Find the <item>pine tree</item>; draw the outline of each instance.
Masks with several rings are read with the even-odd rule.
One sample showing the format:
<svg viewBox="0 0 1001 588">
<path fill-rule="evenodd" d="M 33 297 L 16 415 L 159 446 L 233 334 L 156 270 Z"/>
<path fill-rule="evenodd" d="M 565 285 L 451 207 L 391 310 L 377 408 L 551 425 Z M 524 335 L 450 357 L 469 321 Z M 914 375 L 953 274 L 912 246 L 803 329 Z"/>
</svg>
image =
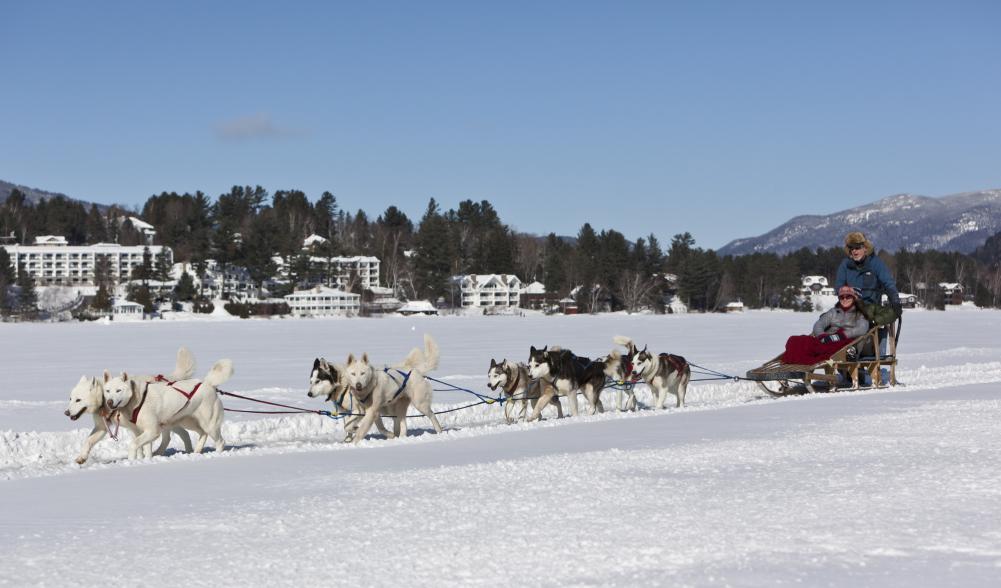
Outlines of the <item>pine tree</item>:
<svg viewBox="0 0 1001 588">
<path fill-rule="evenodd" d="M 174 291 L 176 299 L 180 301 L 189 302 L 193 300 L 197 293 L 192 276 L 185 270 L 183 270 Z"/>
<path fill-rule="evenodd" d="M 9 285 L 15 282 L 16 276 L 10 255 L 9 255 L 5 247 L 0 246 L 0 280 L 2 280 Z"/>
<path fill-rule="evenodd" d="M 107 286 L 102 284 L 98 286 L 94 299 L 91 305 L 92 308 L 100 312 L 110 312 L 112 308 L 112 296 Z"/>
<path fill-rule="evenodd" d="M 415 286 L 419 295 L 430 298 L 432 302 L 447 293 L 450 270 L 450 263 L 448 241 L 448 225 L 440 213 L 436 201 L 431 197 L 425 213 L 421 220 L 415 239 L 416 251 L 414 258 Z"/>
<path fill-rule="evenodd" d="M 97 208 L 96 204 L 92 204 L 87 216 L 86 225 L 86 241 L 91 244 L 94 244 L 108 241 L 108 237 L 107 224 L 105 219 Z"/>
<path fill-rule="evenodd" d="M 543 282 L 548 292 L 564 293 L 573 285 L 568 283 L 568 263 L 572 258 L 569 246 L 553 232 L 546 237 L 545 250 L 543 257 Z"/>
<path fill-rule="evenodd" d="M 132 269 L 130 277 L 131 281 L 139 280 L 144 288 L 149 286 L 148 285 L 149 280 L 153 278 L 153 268 L 152 255 L 148 247 L 144 247 L 143 254 L 142 263 Z"/>
<path fill-rule="evenodd" d="M 274 254 L 278 247 L 278 232 L 275 226 L 273 215 L 266 211 L 256 217 L 252 222 L 244 244 L 244 255 L 246 267 L 254 284 L 260 289 L 267 279 L 274 275 L 277 267 L 273 259 Z"/>
<path fill-rule="evenodd" d="M 8 288 L 15 280 L 15 276 L 9 255 L 4 247 L 0 247 L 0 316 L 7 316 L 9 313 L 9 301 Z"/>
<path fill-rule="evenodd" d="M 16 283 L 18 290 L 16 312 L 24 318 L 34 318 L 37 314 L 37 294 L 34 279 L 22 263 L 17 274 Z"/>
<path fill-rule="evenodd" d="M 130 287 L 129 292 L 127 296 L 127 300 L 141 304 L 143 307 L 144 313 L 149 314 L 154 311 L 153 299 L 149 290 L 145 285 L 140 286 L 134 286 Z"/>
<path fill-rule="evenodd" d="M 156 281 L 165 282 L 170 279 L 170 273 L 171 265 L 169 261 L 169 257 L 165 248 L 157 254 L 154 269 L 154 274 Z"/>
</svg>

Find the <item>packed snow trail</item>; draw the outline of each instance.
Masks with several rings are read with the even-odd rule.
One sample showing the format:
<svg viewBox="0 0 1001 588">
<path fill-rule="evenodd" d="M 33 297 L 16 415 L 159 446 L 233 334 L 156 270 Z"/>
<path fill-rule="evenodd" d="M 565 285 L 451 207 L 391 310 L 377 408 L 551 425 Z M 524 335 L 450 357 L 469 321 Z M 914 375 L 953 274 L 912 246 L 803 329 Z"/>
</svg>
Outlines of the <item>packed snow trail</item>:
<svg viewBox="0 0 1001 588">
<path fill-rule="evenodd" d="M 0 497 L 8 513 L 0 581 L 22 586 L 58 583 L 69 578 L 83 586 L 133 582 L 137 570 L 158 570 L 165 583 L 320 585 L 340 578 L 374 586 L 738 585 L 806 584 L 943 586 L 994 586 L 1001 566 L 1001 455 L 997 417 L 1000 406 L 996 385 L 973 385 L 947 389 L 830 395 L 748 404 L 718 410 L 652 413 L 651 418 L 611 419 L 535 428 L 508 435 L 470 437 L 454 443 L 373 443 L 368 450 L 247 456 L 243 459 L 169 460 L 152 468 L 150 464 L 83 471 L 68 485 L 64 476 L 6 481 L 0 487 Z M 125 548 L 131 565 L 119 566 Z"/>
<path fill-rule="evenodd" d="M 220 459 L 246 453 L 263 454 L 352 449 L 351 445 L 342 444 L 343 421 L 313 414 L 262 417 L 256 416 L 224 423 L 224 436 L 231 446 L 222 454 L 182 455 L 180 440 L 173 438 L 169 456 L 153 458 L 150 463 L 182 459 Z M 658 412 L 651 408 L 632 413 L 614 413 L 615 391 L 607 390 L 601 393 L 609 412 L 555 420 L 555 410 L 547 408 L 548 419 L 543 422 L 506 424 L 501 404 L 484 404 L 438 416 L 446 430 L 442 437 L 431 434 L 429 422 L 422 417 L 412 418 L 410 425 L 421 433 L 404 439 L 385 439 L 377 435 L 370 436 L 363 445 L 449 442 L 481 435 L 507 434 L 542 427 L 570 426 L 575 423 L 650 417 Z M 90 429 L 79 429 L 63 432 L 0 432 L 0 479 L 6 479 L 75 473 L 81 469 L 73 460 Z M 986 363 L 899 371 L 901 380 L 919 382 L 906 386 L 908 390 L 931 390 L 970 384 L 1001 383 L 1001 362 Z M 706 383 L 691 384 L 686 407 L 682 411 L 715 410 L 751 402 L 766 402 L 774 399 L 763 395 L 755 385 L 745 382 Z M 121 466 L 127 458 L 131 435 L 123 429 L 117 441 L 107 438 L 98 444 L 84 468 Z M 264 390 L 246 393 L 253 396 L 290 402 L 291 391 Z M 653 400 L 647 386 L 640 384 L 636 395 L 641 406 L 650 407 Z M 313 398 L 299 403 L 305 407 L 324 407 Z M 838 394 L 859 394 L 887 392 L 891 390 L 847 391 Z M 435 405 L 435 410 L 448 411 L 453 405 Z M 236 400 L 225 399 L 227 406 L 236 406 Z M 78 422 L 91 423 L 89 414 Z M 567 403 L 563 400 L 565 414 L 569 414 Z M 679 412 L 671 407 L 666 413 Z"/>
</svg>

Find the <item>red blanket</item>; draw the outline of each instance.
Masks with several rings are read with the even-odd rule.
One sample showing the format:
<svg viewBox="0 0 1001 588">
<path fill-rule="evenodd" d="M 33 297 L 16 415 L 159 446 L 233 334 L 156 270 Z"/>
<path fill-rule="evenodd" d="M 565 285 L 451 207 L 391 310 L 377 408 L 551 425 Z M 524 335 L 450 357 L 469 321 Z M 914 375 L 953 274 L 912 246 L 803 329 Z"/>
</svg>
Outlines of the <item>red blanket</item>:
<svg viewBox="0 0 1001 588">
<path fill-rule="evenodd" d="M 811 365 L 829 359 L 833 354 L 846 345 L 848 341 L 844 336 L 844 331 L 839 329 L 838 333 L 840 336 L 839 340 L 827 343 L 822 342 L 819 338 L 810 335 L 792 336 L 787 340 L 782 362 L 789 364 Z"/>
</svg>

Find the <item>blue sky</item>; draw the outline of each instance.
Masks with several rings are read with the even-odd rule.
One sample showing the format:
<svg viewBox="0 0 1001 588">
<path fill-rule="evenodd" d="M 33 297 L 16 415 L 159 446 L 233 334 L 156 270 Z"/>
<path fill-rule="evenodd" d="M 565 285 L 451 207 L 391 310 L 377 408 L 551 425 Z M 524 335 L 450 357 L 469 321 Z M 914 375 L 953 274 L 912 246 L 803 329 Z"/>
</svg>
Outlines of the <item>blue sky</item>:
<svg viewBox="0 0 1001 588">
<path fill-rule="evenodd" d="M 505 221 L 521 231 L 575 234 L 583 222 L 620 231 L 632 239 L 653 232 L 666 244 L 674 233 L 692 231 L 699 245 L 717 248 L 734 238 L 761 234 L 796 214 L 829 213 L 903 191 L 934 196 L 1001 186 L 1001 2 L 386 2 L 264 3 L 216 2 L 5 2 L 0 50 L 0 179 L 99 202 L 138 205 L 154 192 L 201 190 L 214 197 L 236 184 L 259 184 L 270 190 L 302 188 L 314 201 L 324 189 L 334 192 L 343 208 L 377 215 L 394 203 L 416 220 L 432 196 L 448 209 L 466 198 L 491 200 Z"/>
</svg>

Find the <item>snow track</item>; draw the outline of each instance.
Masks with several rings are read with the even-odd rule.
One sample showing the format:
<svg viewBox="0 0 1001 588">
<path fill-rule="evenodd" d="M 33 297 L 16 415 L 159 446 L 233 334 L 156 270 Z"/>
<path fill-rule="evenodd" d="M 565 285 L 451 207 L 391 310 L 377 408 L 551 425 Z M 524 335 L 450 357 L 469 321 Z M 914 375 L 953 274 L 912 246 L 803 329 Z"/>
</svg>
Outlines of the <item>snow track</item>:
<svg viewBox="0 0 1001 588">
<path fill-rule="evenodd" d="M 343 431 L 342 421 L 314 414 L 245 417 L 226 422 L 223 432 L 229 446 L 221 455 L 210 451 L 201 455 L 182 454 L 180 440 L 173 439 L 167 455 L 140 462 L 127 462 L 130 434 L 123 429 L 117 441 L 107 437 L 96 446 L 88 463 L 81 467 L 72 462 L 90 429 L 81 429 L 65 432 L 0 432 L 0 480 L 71 474 L 80 470 L 148 465 L 172 461 L 227 458 L 251 455 L 269 455 L 299 452 L 355 450 L 353 445 L 342 443 Z M 509 434 L 538 427 L 560 427 L 613 419 L 645 418 L 679 412 L 675 407 L 660 412 L 650 408 L 653 399 L 646 385 L 638 385 L 637 396 L 641 407 L 648 407 L 637 412 L 614 412 L 616 392 L 608 389 L 601 394 L 607 411 L 602 414 L 556 419 L 554 409 L 547 409 L 542 422 L 506 424 L 500 404 L 482 404 L 438 416 L 446 432 L 435 436 L 425 418 L 417 417 L 410 420 L 411 434 L 405 439 L 386 439 L 371 435 L 359 447 L 390 447 L 413 443 L 452 442 L 475 436 Z M 921 391 L 974 384 L 1001 383 L 1001 361 L 898 370 L 898 379 L 910 383 L 903 388 L 844 392 L 838 394 L 872 394 L 891 393 L 895 390 Z M 774 399 L 763 395 L 755 384 L 745 382 L 719 381 L 690 384 L 685 411 L 720 410 L 753 402 L 786 401 L 811 401 L 828 395 L 822 394 Z M 238 391 L 242 395 L 314 409 L 328 408 L 309 399 L 300 391 L 267 388 L 253 391 Z M 56 409 L 62 403 L 46 402 L 2 401 L 0 407 L 27 405 L 34 408 Z M 256 405 L 230 398 L 223 398 L 227 407 L 255 409 Z M 457 374 L 449 377 L 449 381 L 468 383 L 477 380 L 476 376 Z M 435 411 L 445 411 L 470 404 L 463 402 L 454 404 L 435 404 Z M 564 413 L 569 415 L 569 408 L 563 399 Z M 90 424 L 89 415 L 78 422 Z M 580 398 L 581 410 L 585 411 L 586 403 Z"/>
</svg>

